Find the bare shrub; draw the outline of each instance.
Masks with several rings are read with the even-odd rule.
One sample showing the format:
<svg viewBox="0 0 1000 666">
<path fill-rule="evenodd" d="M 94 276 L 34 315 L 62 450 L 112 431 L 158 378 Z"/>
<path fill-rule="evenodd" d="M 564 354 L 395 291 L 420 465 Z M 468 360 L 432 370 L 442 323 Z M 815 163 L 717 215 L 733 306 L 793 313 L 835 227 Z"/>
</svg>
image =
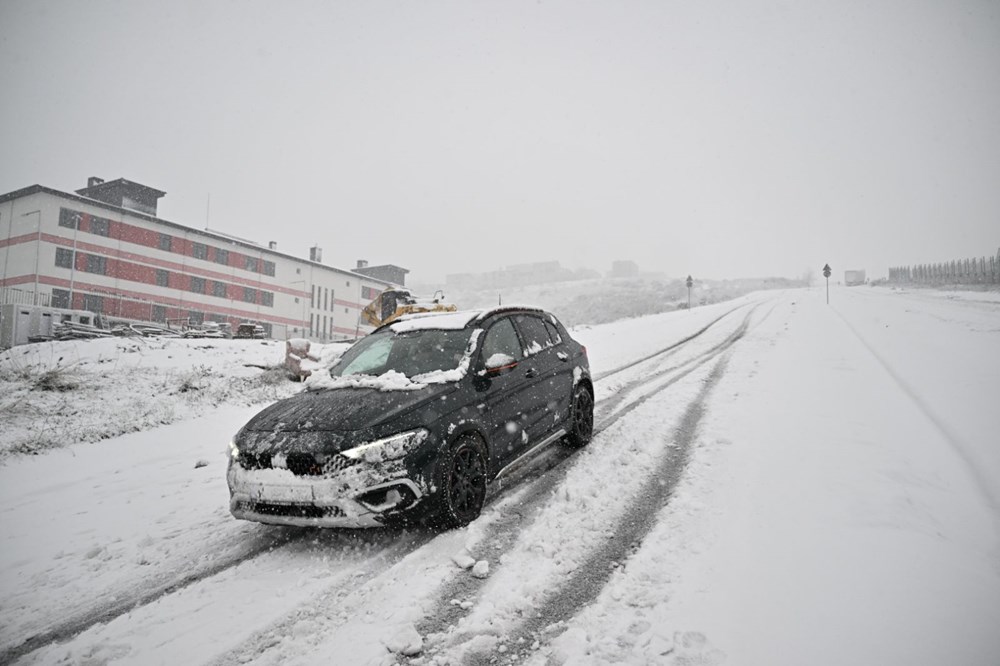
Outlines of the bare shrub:
<svg viewBox="0 0 1000 666">
<path fill-rule="evenodd" d="M 71 391 L 78 389 L 80 385 L 79 378 L 72 373 L 65 367 L 58 367 L 42 372 L 35 377 L 31 383 L 33 390 L 63 392 Z"/>
<path fill-rule="evenodd" d="M 184 373 L 180 377 L 180 382 L 176 392 L 179 393 L 187 393 L 193 391 L 200 391 L 206 388 L 208 384 L 208 380 L 212 374 L 211 369 L 203 365 L 199 365 Z"/>
</svg>

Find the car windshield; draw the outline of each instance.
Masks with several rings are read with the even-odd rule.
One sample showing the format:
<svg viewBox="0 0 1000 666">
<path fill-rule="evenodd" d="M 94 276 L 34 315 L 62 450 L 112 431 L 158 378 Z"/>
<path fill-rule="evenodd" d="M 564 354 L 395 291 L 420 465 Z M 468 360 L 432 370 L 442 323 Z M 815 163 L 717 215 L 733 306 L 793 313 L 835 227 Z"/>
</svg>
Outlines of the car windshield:
<svg viewBox="0 0 1000 666">
<path fill-rule="evenodd" d="M 440 330 L 426 329 L 397 333 L 386 329 L 363 338 L 350 348 L 330 371 L 332 376 L 369 375 L 378 376 L 390 371 L 398 372 L 410 378 L 432 372 L 453 370 L 458 368 L 467 351 L 472 331 L 468 329 L 454 330 Z"/>
</svg>

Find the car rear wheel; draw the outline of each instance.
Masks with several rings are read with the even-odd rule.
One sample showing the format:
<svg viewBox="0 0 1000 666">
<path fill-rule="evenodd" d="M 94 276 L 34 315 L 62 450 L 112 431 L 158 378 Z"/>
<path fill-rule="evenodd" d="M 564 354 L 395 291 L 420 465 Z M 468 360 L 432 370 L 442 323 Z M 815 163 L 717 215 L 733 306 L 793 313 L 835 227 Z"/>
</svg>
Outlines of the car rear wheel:
<svg viewBox="0 0 1000 666">
<path fill-rule="evenodd" d="M 583 447 L 591 441 L 593 434 L 593 422 L 594 400 L 589 390 L 582 384 L 575 389 L 572 402 L 572 416 L 569 433 L 567 439 L 570 445 L 576 447 Z"/>
<path fill-rule="evenodd" d="M 444 528 L 460 527 L 467 524 L 479 516 L 485 500 L 487 485 L 487 475 L 486 468 L 487 458 L 485 446 L 479 438 L 471 435 L 467 435 L 460 438 L 446 453 L 441 464 L 441 482 L 437 498 L 437 508 L 434 523 Z"/>
</svg>

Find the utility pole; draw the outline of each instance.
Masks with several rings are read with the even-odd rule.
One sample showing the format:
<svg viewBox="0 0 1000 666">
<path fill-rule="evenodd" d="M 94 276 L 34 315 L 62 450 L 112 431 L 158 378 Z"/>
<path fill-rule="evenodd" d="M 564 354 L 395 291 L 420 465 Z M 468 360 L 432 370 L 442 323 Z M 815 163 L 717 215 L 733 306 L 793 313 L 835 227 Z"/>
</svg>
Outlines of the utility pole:
<svg viewBox="0 0 1000 666">
<path fill-rule="evenodd" d="M 688 292 L 688 309 L 691 310 L 691 291 L 693 284 L 693 279 L 690 274 L 686 279 L 686 284 Z"/>
<path fill-rule="evenodd" d="M 37 210 L 24 213 L 20 217 L 26 217 L 32 215 L 38 215 L 36 234 L 36 250 L 34 276 L 34 289 L 32 293 L 32 305 L 41 305 L 38 292 L 39 290 L 40 251 L 42 240 L 41 236 L 42 222 L 41 210 Z M 11 228 L 13 228 L 13 220 L 11 220 Z"/>
</svg>

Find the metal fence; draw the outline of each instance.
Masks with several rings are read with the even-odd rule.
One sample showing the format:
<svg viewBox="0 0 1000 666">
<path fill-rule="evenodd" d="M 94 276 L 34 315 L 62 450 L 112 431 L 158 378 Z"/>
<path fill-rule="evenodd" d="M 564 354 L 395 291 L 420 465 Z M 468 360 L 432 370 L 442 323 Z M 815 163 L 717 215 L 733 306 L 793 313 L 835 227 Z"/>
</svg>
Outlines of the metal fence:
<svg viewBox="0 0 1000 666">
<path fill-rule="evenodd" d="M 32 290 L 25 290 L 9 287 L 0 287 L 0 305 L 12 304 L 17 305 L 31 305 L 50 306 L 50 294 L 38 293 Z"/>
<path fill-rule="evenodd" d="M 905 284 L 910 283 L 934 285 L 944 285 L 961 284 L 965 285 L 986 284 L 1000 284 L 1000 249 L 995 256 L 965 259 L 948 262 L 889 268 L 888 279 L 889 283 Z"/>
</svg>

